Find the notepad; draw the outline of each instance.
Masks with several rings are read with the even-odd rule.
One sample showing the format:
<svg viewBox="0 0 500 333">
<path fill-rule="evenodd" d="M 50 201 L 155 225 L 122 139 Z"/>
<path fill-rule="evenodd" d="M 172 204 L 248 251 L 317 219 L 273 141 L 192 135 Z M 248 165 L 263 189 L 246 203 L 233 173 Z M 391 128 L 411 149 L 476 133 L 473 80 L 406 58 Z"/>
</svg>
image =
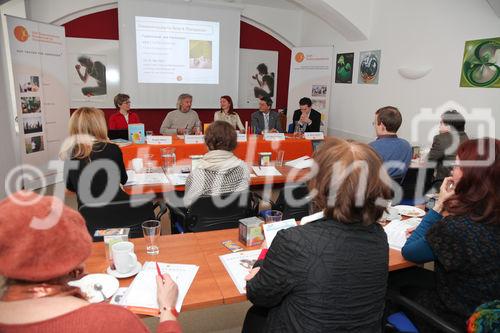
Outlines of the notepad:
<svg viewBox="0 0 500 333">
<path fill-rule="evenodd" d="M 173 174 L 168 174 L 167 176 L 170 181 L 174 186 L 185 185 L 186 183 L 186 181 L 189 175 L 188 173 L 171 173 Z"/>
<path fill-rule="evenodd" d="M 158 315 L 159 307 L 157 300 L 157 293 L 156 280 L 157 272 L 155 262 L 145 262 L 142 269 L 133 280 L 120 303 L 128 308 L 134 313 L 150 315 Z M 184 299 L 197 273 L 200 266 L 183 264 L 178 264 L 158 263 L 162 274 L 168 273 L 177 285 L 179 290 L 178 297 L 176 304 L 176 310 L 180 313 L 182 305 Z"/>
<path fill-rule="evenodd" d="M 161 184 L 165 184 L 169 183 L 169 182 L 166 176 L 163 172 L 143 173 L 137 173 L 133 170 L 127 170 L 127 174 L 128 178 L 127 182 L 124 186 L 140 185 Z"/>
<path fill-rule="evenodd" d="M 314 160 L 308 156 L 303 156 L 294 160 L 291 160 L 285 163 L 286 166 L 292 167 L 298 169 L 310 168 L 313 166 L 314 162 Z"/>
<path fill-rule="evenodd" d="M 406 231 L 410 228 L 417 226 L 419 222 L 412 221 L 402 220 L 397 219 L 393 220 L 384 227 L 384 231 L 386 232 L 388 241 L 389 247 L 397 250 L 401 250 L 405 243 L 407 239 L 406 235 Z"/>
<path fill-rule="evenodd" d="M 281 176 L 281 173 L 273 166 L 252 166 L 252 168 L 254 172 L 257 176 Z"/>
<path fill-rule="evenodd" d="M 263 229 L 268 249 L 271 246 L 272 242 L 277 234 L 279 230 L 284 230 L 289 228 L 297 226 L 296 221 L 293 219 L 288 219 L 282 221 L 264 224 Z"/>
<path fill-rule="evenodd" d="M 245 277 L 250 271 L 257 260 L 261 250 L 253 250 L 251 251 L 247 251 L 239 252 L 223 255 L 219 257 L 231 278 L 236 287 L 241 294 L 246 294 L 246 284 Z"/>
</svg>

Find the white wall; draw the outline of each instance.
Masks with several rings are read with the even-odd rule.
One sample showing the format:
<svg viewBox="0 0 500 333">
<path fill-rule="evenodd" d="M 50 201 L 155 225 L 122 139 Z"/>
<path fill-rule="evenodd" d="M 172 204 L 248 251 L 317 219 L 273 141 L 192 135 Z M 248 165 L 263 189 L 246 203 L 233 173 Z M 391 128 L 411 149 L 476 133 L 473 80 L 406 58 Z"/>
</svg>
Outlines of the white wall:
<svg viewBox="0 0 500 333">
<path fill-rule="evenodd" d="M 489 135 L 500 138 L 500 89 L 484 88 L 459 88 L 459 80 L 465 41 L 468 40 L 500 36 L 500 20 L 485 0 L 423 0 L 419 1 L 377 0 L 374 7 L 372 27 L 369 40 L 358 42 L 350 42 L 331 29 L 328 25 L 307 14 L 303 16 L 302 45 L 335 45 L 335 53 L 355 52 L 353 84 L 334 84 L 328 133 L 370 141 L 374 134 L 371 123 L 376 109 L 385 105 L 394 105 L 400 108 L 404 119 L 399 133 L 401 137 L 411 139 L 411 121 L 421 108 L 430 108 L 434 110 L 450 100 L 457 102 L 464 107 L 466 112 L 471 112 L 475 108 L 491 108 L 496 124 L 496 131 Z M 357 83 L 359 60 L 359 51 L 382 49 L 380 78 L 378 85 L 363 85 Z M 418 80 L 403 79 L 397 72 L 398 67 L 424 67 L 431 66 L 433 70 L 425 77 Z M 478 135 L 477 130 L 469 126 L 472 136 Z M 427 144 L 424 139 L 420 139 L 414 143 Z M 426 126 L 429 130 L 431 125 Z"/>
</svg>

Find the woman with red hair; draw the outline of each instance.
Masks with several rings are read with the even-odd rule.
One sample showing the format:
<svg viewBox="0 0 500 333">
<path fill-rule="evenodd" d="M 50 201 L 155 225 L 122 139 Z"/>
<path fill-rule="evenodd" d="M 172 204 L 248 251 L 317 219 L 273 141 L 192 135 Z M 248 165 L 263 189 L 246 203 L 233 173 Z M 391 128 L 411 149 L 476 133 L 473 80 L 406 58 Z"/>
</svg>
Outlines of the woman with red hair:
<svg viewBox="0 0 500 333">
<path fill-rule="evenodd" d="M 498 192 L 500 188 L 500 140 L 485 138 L 465 141 L 458 147 L 456 162 L 451 176 L 444 179 L 436 205 L 429 212 L 409 238 L 402 250 L 403 256 L 410 261 L 421 263 L 435 260 L 435 272 L 417 268 L 391 274 L 388 287 L 399 288 L 402 294 L 413 299 L 445 320 L 465 330 L 466 321 L 476 307 L 486 302 L 500 298 L 500 202 Z M 413 318 L 422 331 L 431 332 L 418 318 Z"/>
<path fill-rule="evenodd" d="M 228 94 L 220 97 L 220 102 L 221 110 L 214 113 L 214 121 L 225 121 L 231 124 L 234 128 L 240 130 L 242 133 L 245 129 L 243 125 L 239 116 L 234 109 L 232 98 Z"/>
</svg>

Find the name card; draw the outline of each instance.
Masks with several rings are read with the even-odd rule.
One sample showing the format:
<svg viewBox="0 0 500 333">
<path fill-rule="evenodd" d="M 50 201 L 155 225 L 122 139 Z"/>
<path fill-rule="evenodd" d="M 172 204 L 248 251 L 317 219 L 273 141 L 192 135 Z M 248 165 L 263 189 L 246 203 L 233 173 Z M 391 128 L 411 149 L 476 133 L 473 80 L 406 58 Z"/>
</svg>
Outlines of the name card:
<svg viewBox="0 0 500 333">
<path fill-rule="evenodd" d="M 324 133 L 322 132 L 305 132 L 304 134 L 304 138 L 308 140 L 324 140 Z"/>
<path fill-rule="evenodd" d="M 204 143 L 204 135 L 186 135 L 185 134 L 184 139 L 185 144 L 195 144 Z"/>
<path fill-rule="evenodd" d="M 285 140 L 285 136 L 284 133 L 264 133 L 264 140 L 267 141 L 280 141 Z"/>
<path fill-rule="evenodd" d="M 247 136 L 246 134 L 238 133 L 237 134 L 237 142 L 247 142 Z"/>
<path fill-rule="evenodd" d="M 172 144 L 172 136 L 147 136 L 146 139 L 147 144 L 156 145 L 168 145 Z"/>
</svg>

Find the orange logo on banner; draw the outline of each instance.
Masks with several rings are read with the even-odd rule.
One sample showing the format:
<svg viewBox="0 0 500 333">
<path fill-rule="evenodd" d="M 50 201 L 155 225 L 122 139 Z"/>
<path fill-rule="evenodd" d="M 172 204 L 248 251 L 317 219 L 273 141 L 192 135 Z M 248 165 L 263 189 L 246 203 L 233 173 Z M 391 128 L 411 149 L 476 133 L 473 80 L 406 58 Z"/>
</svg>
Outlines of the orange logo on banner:
<svg viewBox="0 0 500 333">
<path fill-rule="evenodd" d="M 305 58 L 304 54 L 302 52 L 298 52 L 295 56 L 295 61 L 299 63 L 302 62 Z"/>
<path fill-rule="evenodd" d="M 25 42 L 29 37 L 29 36 L 28 32 L 26 28 L 22 26 L 16 26 L 14 29 L 14 35 L 17 40 L 21 42 Z"/>
</svg>

